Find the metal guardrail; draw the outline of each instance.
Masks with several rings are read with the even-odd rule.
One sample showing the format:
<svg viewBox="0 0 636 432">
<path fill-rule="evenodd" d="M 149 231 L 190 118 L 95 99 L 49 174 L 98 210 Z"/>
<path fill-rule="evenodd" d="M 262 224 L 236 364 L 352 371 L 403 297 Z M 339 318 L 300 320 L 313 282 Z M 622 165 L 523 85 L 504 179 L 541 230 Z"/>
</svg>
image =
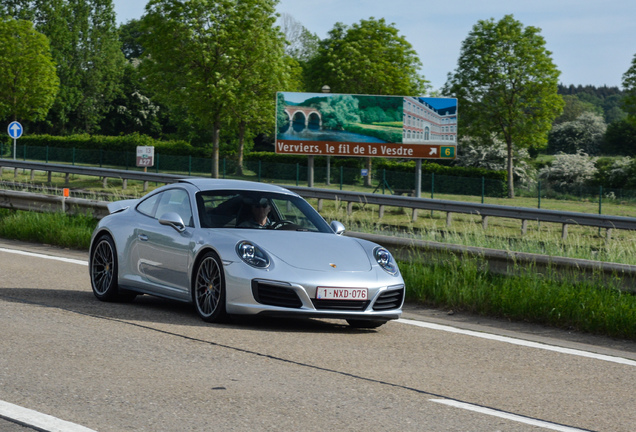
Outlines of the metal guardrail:
<svg viewBox="0 0 636 432">
<path fill-rule="evenodd" d="M 620 279 L 623 290 L 636 293 L 636 265 L 609 263 L 580 259 L 575 259 L 476 247 L 463 246 L 427 241 L 346 231 L 345 235 L 368 240 L 381 244 L 388 248 L 399 258 L 433 260 L 449 255 L 481 257 L 488 263 L 489 271 L 506 274 L 514 273 L 524 268 L 531 268 L 539 273 L 550 274 L 567 272 L 583 279 L 595 274 L 611 280 Z M 72 198 L 16 191 L 0 190 L 0 207 L 29 211 L 50 212 L 62 211 L 71 214 L 91 214 L 98 218 L 108 215 L 107 202 L 78 198 Z M 299 193 L 311 198 L 334 199 L 332 195 L 321 195 L 327 192 L 334 193 L 333 191 L 317 190 L 306 188 L 292 188 Z M 359 194 L 337 192 L 337 199 L 362 199 Z M 384 197 L 394 199 L 399 202 L 400 197 Z M 441 206 L 435 210 L 445 210 Z M 406 199 L 412 204 L 410 199 Z"/>
<path fill-rule="evenodd" d="M 108 178 L 120 179 L 124 181 L 124 189 L 126 189 L 126 180 L 134 180 L 148 182 L 171 183 L 188 176 L 158 173 L 153 173 L 131 170 L 120 170 L 94 167 L 90 167 L 62 164 L 43 163 L 23 161 L 4 159 L 0 159 L 0 171 L 3 167 L 16 169 L 16 174 L 19 169 L 29 170 L 33 173 L 35 171 L 41 171 L 49 173 L 49 181 L 52 172 L 70 174 L 99 177 L 103 179 L 105 188 Z"/>
<path fill-rule="evenodd" d="M 47 212 L 64 212 L 68 214 L 90 214 L 99 219 L 109 214 L 106 202 L 95 200 L 48 195 L 17 191 L 0 190 L 0 207 L 26 211 Z"/>
<path fill-rule="evenodd" d="M 511 218 L 522 220 L 521 229 L 525 235 L 528 221 L 549 222 L 562 224 L 562 238 L 567 237 L 568 225 L 575 225 L 595 227 L 606 229 L 609 240 L 612 229 L 636 230 L 636 218 L 618 216 L 548 210 L 454 201 L 357 192 L 303 187 L 284 186 L 306 198 L 318 199 L 318 209 L 321 210 L 323 200 L 334 200 L 347 202 L 347 209 L 350 214 L 355 203 L 379 205 L 379 218 L 383 216 L 385 207 L 397 207 L 413 209 L 413 221 L 417 218 L 417 210 L 440 211 L 447 213 L 446 224 L 450 226 L 453 214 L 457 213 L 478 215 L 482 217 L 482 224 L 486 229 L 489 217 Z M 174 183 L 179 179 L 189 177 L 184 175 L 149 173 L 139 171 L 84 167 L 70 165 L 41 163 L 0 159 L 0 168 L 5 167 L 35 171 L 55 172 L 102 177 L 105 182 L 107 178 L 116 178 L 124 180 L 137 180 L 147 182 Z"/>
</svg>

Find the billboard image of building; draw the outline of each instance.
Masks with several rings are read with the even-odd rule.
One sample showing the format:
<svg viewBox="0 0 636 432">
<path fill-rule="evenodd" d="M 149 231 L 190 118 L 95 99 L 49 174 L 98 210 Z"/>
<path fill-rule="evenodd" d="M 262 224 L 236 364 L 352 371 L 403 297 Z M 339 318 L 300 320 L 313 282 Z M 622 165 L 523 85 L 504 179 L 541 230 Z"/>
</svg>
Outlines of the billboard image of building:
<svg viewBox="0 0 636 432">
<path fill-rule="evenodd" d="M 276 152 L 290 154 L 349 156 L 418 158 L 436 159 L 441 158 L 454 159 L 456 154 L 457 134 L 457 100 L 449 98 L 412 97 L 280 92 L 277 96 L 277 116 Z"/>
</svg>

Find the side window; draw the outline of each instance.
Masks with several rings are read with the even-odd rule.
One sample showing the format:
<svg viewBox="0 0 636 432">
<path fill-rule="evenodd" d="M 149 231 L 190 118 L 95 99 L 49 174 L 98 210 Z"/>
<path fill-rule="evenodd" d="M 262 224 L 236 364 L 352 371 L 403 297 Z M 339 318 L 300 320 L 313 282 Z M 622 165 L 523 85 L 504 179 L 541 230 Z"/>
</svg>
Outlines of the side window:
<svg viewBox="0 0 636 432">
<path fill-rule="evenodd" d="M 155 217 L 155 212 L 157 204 L 160 198 L 164 194 L 160 193 L 161 194 L 156 194 L 148 198 L 143 201 L 137 206 L 137 210 L 143 214 L 150 217 Z"/>
<path fill-rule="evenodd" d="M 171 212 L 179 214 L 186 226 L 192 227 L 193 225 L 192 211 L 188 194 L 184 189 L 171 189 L 162 193 L 155 215 L 157 219 L 165 214 Z"/>
</svg>

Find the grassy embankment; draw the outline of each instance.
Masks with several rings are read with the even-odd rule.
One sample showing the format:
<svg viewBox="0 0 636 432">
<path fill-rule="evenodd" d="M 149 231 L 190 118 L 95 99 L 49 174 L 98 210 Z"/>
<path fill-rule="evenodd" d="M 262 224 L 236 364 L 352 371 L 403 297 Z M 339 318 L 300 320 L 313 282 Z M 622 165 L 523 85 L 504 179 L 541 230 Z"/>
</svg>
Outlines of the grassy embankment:
<svg viewBox="0 0 636 432">
<path fill-rule="evenodd" d="M 487 272 L 479 259 L 452 258 L 446 257 L 435 262 L 426 262 L 422 259 L 399 263 L 407 285 L 408 300 L 429 306 L 536 323 L 632 340 L 636 340 L 636 296 L 618 290 L 618 282 L 605 280 L 600 277 L 587 278 L 539 276 L 530 269 L 522 270 L 515 276 L 494 275 Z M 598 230 L 576 227 L 570 229 L 568 239 L 560 240 L 560 227 L 543 224 L 530 227 L 526 236 L 520 236 L 519 221 L 491 220 L 488 230 L 483 230 L 478 219 L 471 216 L 456 216 L 450 228 L 446 227 L 445 214 L 422 212 L 417 221 L 412 223 L 410 212 L 402 209 L 388 209 L 380 226 L 377 216 L 377 210 L 371 206 L 357 206 L 352 215 L 347 215 L 343 203 L 325 203 L 323 214 L 327 219 L 338 219 L 350 227 L 364 231 L 392 233 L 399 230 L 401 235 L 418 236 L 423 239 L 556 255 L 634 263 L 634 237 L 632 233 L 616 232 L 609 244 Z M 76 249 L 87 249 L 91 233 L 96 221 L 89 217 L 71 217 L 61 214 L 41 214 L 0 209 L 0 237 L 38 242 Z M 571 212 L 589 203 L 558 203 Z M 622 205 L 617 211 L 633 211 L 633 207 Z M 136 195 L 140 193 L 134 186 L 126 192 Z M 83 179 L 82 187 L 86 188 L 91 181 Z"/>
</svg>

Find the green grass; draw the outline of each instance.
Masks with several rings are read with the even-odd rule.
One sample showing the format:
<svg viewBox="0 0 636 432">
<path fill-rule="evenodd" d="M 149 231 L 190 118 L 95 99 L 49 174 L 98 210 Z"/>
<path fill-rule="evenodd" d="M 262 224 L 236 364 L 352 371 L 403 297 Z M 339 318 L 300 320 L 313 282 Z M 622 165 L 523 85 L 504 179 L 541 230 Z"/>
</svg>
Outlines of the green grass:
<svg viewBox="0 0 636 432">
<path fill-rule="evenodd" d="M 92 232 L 97 222 L 94 218 L 86 216 L 69 216 L 63 213 L 43 213 L 16 211 L 0 208 L 0 238 L 4 238 L 53 245 L 71 249 L 88 250 Z"/>
<path fill-rule="evenodd" d="M 584 279 L 571 275 L 558 274 L 547 277 L 538 275 L 530 269 L 524 269 L 514 276 L 495 275 L 486 271 L 486 263 L 478 259 L 463 257 L 454 257 L 435 261 L 414 260 L 398 264 L 406 283 L 408 300 L 429 306 L 467 312 L 480 315 L 541 324 L 567 329 L 632 340 L 636 340 L 636 296 L 620 291 L 616 282 L 608 282 L 599 276 Z"/>
<path fill-rule="evenodd" d="M 514 277 L 487 273 L 485 263 L 477 259 L 444 257 L 436 261 L 419 259 L 399 264 L 406 283 L 408 300 L 433 307 L 541 324 L 636 341 L 636 296 L 618 290 L 618 281 L 608 281 L 599 276 L 582 279 L 574 275 L 553 274 L 549 277 L 538 275 L 530 269 L 521 269 Z M 456 244 L 632 264 L 636 264 L 636 233 L 614 229 L 611 241 L 606 241 L 605 232 L 594 228 L 570 226 L 567 239 L 561 239 L 561 224 L 529 223 L 527 235 L 521 236 L 521 221 L 490 217 L 488 227 L 485 231 L 478 216 L 454 215 L 451 226 L 446 227 L 446 213 L 420 211 L 417 220 L 413 223 L 410 209 L 387 208 L 383 219 L 378 219 L 378 206 L 356 204 L 351 215 L 347 214 L 345 203 L 324 201 L 322 214 L 328 220 L 340 220 L 351 230 L 404 236 Z M 0 237 L 48 244 L 75 249 L 87 250 L 96 221 L 89 217 L 70 217 L 63 214 L 44 214 L 0 209 Z M 116 199 L 143 195 L 142 183 L 129 181 L 127 190 L 122 190 L 122 180 L 110 180 L 106 189 L 97 179 L 72 176 L 70 186 L 100 193 L 111 193 Z M 594 212 L 598 204 L 582 201 L 559 201 L 547 203 L 558 210 Z M 603 204 L 604 213 L 629 216 L 635 215 L 636 205 L 618 204 Z M 479 202 L 479 197 L 435 196 L 439 198 Z M 53 176 L 52 187 L 65 188 L 64 176 Z M 532 207 L 532 199 L 516 198 L 513 205 Z M 489 203 L 511 205 L 510 200 L 489 199 Z M 45 176 L 35 175 L 34 183 L 45 183 Z M 24 174 L 18 181 L 29 181 Z M 358 186 L 356 190 L 371 191 Z M 161 185 L 150 184 L 150 189 Z"/>
<path fill-rule="evenodd" d="M 581 279 L 573 275 L 558 274 L 547 277 L 538 275 L 530 269 L 521 269 L 517 275 L 507 276 L 492 274 L 486 271 L 487 265 L 480 259 L 461 257 L 444 257 L 437 260 L 414 259 L 399 264 L 407 289 L 407 297 L 409 301 L 433 307 L 451 309 L 485 316 L 502 317 L 517 321 L 525 321 L 632 340 L 636 340 L 636 296 L 622 292 L 618 288 L 617 281 L 607 281 L 597 277 Z M 87 250 L 97 220 L 84 216 L 71 217 L 61 213 L 37 213 L 0 209 L 0 237 L 53 245 L 74 249 Z"/>
</svg>

